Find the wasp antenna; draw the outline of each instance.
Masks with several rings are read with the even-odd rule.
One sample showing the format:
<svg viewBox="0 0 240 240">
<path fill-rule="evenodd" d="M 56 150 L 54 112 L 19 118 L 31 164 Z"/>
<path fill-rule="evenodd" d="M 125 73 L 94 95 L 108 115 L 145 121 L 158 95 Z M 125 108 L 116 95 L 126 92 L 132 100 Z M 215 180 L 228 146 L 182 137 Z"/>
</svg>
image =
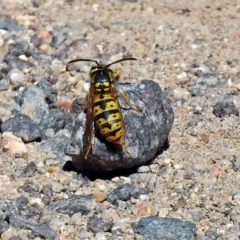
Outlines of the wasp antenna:
<svg viewBox="0 0 240 240">
<path fill-rule="evenodd" d="M 134 60 L 138 60 L 135 58 L 124 58 L 119 60 L 118 60 L 107 65 L 104 67 L 108 67 L 107 68 L 112 65 L 123 61 Z"/>
<path fill-rule="evenodd" d="M 96 60 L 88 59 L 76 59 L 69 61 L 67 64 L 67 65 L 75 62 L 83 61 L 94 62 L 99 66 L 99 64 Z"/>
</svg>

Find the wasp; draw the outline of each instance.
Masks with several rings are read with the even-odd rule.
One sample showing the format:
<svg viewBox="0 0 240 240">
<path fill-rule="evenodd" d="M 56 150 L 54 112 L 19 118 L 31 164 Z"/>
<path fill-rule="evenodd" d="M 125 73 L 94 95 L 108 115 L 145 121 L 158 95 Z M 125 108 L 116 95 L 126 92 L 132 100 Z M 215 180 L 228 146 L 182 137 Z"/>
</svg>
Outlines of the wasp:
<svg viewBox="0 0 240 240">
<path fill-rule="evenodd" d="M 124 152 L 129 154 L 126 148 L 124 143 L 125 137 L 125 127 L 124 122 L 119 103 L 117 99 L 118 97 L 122 97 L 126 104 L 131 109 L 138 111 L 142 111 L 142 109 L 137 107 L 132 106 L 129 102 L 127 98 L 124 94 L 120 92 L 116 93 L 115 82 L 120 79 L 120 75 L 117 70 L 110 69 L 109 67 L 114 64 L 124 61 L 137 60 L 136 58 L 124 58 L 105 65 L 99 64 L 96 60 L 88 59 L 77 59 L 69 61 L 67 65 L 73 63 L 81 61 L 93 62 L 97 65 L 92 67 L 89 74 L 91 82 L 89 91 L 86 96 L 86 109 L 87 111 L 85 132 L 87 137 L 87 146 L 85 154 L 85 159 L 87 159 L 92 147 L 92 142 L 94 135 L 94 130 L 102 136 L 105 141 L 114 144 L 114 146 L 120 147 Z"/>
</svg>

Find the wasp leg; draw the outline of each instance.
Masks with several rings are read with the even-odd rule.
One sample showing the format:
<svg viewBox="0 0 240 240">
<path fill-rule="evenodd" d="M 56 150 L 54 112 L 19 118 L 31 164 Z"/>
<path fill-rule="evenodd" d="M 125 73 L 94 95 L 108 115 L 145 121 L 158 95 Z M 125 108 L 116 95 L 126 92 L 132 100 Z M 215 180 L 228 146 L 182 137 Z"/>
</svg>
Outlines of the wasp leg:
<svg viewBox="0 0 240 240">
<path fill-rule="evenodd" d="M 93 143 L 92 140 L 93 142 L 93 130 L 91 130 L 91 133 L 89 137 L 89 141 L 86 152 L 84 158 L 87 159 L 90 151 L 91 151 Z M 91 129 L 93 129 L 93 125 L 95 124 L 92 123 Z"/>
<path fill-rule="evenodd" d="M 117 74 L 115 75 L 115 79 L 117 82 L 120 78 L 120 75 L 118 70 L 116 69 L 114 69 L 112 70 L 113 74 Z"/>
<path fill-rule="evenodd" d="M 135 107 L 129 103 L 129 101 L 125 95 L 122 93 L 121 92 L 117 93 L 118 98 L 119 97 L 122 97 L 124 101 L 126 104 L 126 106 L 127 104 L 129 108 L 133 110 L 140 111 L 142 111 L 142 108 L 136 107 Z"/>
</svg>

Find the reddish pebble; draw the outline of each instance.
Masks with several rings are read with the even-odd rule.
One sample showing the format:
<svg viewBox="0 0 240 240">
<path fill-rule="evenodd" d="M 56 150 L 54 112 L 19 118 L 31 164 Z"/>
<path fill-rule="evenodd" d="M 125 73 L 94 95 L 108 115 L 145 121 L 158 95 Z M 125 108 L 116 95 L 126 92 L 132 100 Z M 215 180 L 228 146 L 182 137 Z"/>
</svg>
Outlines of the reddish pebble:
<svg viewBox="0 0 240 240">
<path fill-rule="evenodd" d="M 40 31 L 38 33 L 38 38 L 39 38 L 43 40 L 47 39 L 51 37 L 51 35 L 48 31 L 44 30 Z"/>
<path fill-rule="evenodd" d="M 209 135 L 207 134 L 203 133 L 201 134 L 200 135 L 200 140 L 204 142 L 204 143 L 208 143 L 209 141 Z"/>
<path fill-rule="evenodd" d="M 63 96 L 59 99 L 59 106 L 70 110 L 71 109 L 72 101 L 72 100 L 67 97 Z"/>
</svg>

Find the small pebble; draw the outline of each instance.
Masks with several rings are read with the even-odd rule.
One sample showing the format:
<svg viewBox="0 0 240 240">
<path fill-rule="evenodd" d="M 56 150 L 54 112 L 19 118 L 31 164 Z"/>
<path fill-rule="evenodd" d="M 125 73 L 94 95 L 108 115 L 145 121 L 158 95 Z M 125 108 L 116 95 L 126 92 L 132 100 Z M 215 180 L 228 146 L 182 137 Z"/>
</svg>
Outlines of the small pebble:
<svg viewBox="0 0 240 240">
<path fill-rule="evenodd" d="M 95 235 L 91 232 L 85 230 L 81 230 L 79 233 L 78 237 L 81 239 L 92 239 L 94 236 Z"/>
<path fill-rule="evenodd" d="M 138 172 L 141 173 L 150 172 L 150 170 L 149 166 L 142 166 L 138 168 Z"/>
<path fill-rule="evenodd" d="M 2 143 L 3 151 L 8 151 L 12 154 L 13 154 L 17 157 L 23 157 L 26 159 L 28 156 L 28 151 L 26 146 L 21 139 L 15 136 L 10 132 L 4 132 L 2 135 Z"/>
<path fill-rule="evenodd" d="M 0 82 L 0 91 L 7 91 L 8 90 L 10 86 L 10 82 L 6 79 L 1 79 Z"/>
<path fill-rule="evenodd" d="M 17 89 L 21 87 L 22 85 L 23 87 L 24 77 L 25 77 L 23 72 L 18 70 L 19 69 L 14 69 L 9 73 L 10 83 L 12 85 L 13 89 Z"/>
</svg>

